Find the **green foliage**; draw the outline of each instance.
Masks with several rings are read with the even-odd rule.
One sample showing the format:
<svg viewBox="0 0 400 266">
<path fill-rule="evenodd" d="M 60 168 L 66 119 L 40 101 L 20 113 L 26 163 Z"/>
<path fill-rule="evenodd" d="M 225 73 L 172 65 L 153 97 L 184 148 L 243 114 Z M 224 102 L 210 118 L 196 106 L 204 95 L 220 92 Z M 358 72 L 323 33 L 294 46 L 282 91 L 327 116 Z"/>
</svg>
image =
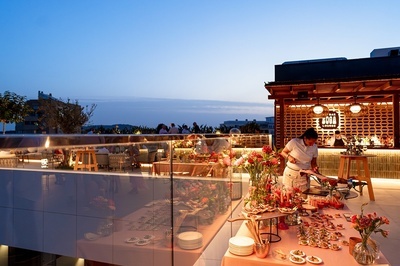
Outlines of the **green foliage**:
<svg viewBox="0 0 400 266">
<path fill-rule="evenodd" d="M 257 123 L 253 121 L 254 122 L 247 123 L 247 124 L 240 127 L 241 134 L 242 133 L 259 133 L 260 131 L 260 127 Z"/>
<path fill-rule="evenodd" d="M 83 107 L 79 105 L 78 101 L 72 102 L 69 99 L 65 102 L 61 100 L 47 99 L 39 99 L 40 106 L 39 109 L 39 121 L 42 128 L 49 128 L 60 129 L 64 134 L 79 133 L 81 128 L 84 124 L 88 123 L 93 114 L 94 111 L 97 106 L 94 103 L 90 108 L 89 106 Z"/>
<path fill-rule="evenodd" d="M 6 91 L 2 94 L 0 94 L 0 120 L 3 124 L 3 135 L 5 132 L 5 124 L 10 123 L 14 123 L 23 121 L 24 119 L 32 110 L 27 103 L 25 96 L 21 96 L 9 91 Z"/>
</svg>

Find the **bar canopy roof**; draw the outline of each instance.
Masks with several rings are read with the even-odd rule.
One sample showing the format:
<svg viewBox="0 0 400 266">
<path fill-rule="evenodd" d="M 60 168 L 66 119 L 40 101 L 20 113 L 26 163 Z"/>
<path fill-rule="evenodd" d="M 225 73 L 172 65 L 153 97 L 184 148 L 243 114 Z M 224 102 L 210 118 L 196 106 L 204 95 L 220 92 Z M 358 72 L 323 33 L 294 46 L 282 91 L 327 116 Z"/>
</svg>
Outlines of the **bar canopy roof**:
<svg viewBox="0 0 400 266">
<path fill-rule="evenodd" d="M 307 104 L 311 100 L 320 99 L 321 101 L 348 102 L 357 96 L 360 102 L 390 102 L 393 100 L 392 95 L 400 93 L 400 57 L 397 48 L 397 55 L 393 52 L 389 52 L 390 56 L 383 56 L 349 60 L 345 58 L 339 58 L 286 62 L 281 65 L 275 65 L 275 81 L 271 82 L 265 83 L 265 87 L 270 94 L 269 99 L 281 100 L 286 104 Z"/>
</svg>

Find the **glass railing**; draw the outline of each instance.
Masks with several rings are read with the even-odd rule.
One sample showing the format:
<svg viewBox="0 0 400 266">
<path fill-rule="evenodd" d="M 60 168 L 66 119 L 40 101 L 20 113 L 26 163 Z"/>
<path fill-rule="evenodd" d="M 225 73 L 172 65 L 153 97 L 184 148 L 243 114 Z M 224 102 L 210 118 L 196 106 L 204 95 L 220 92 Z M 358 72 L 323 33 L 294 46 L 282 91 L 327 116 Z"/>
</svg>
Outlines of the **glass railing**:
<svg viewBox="0 0 400 266">
<path fill-rule="evenodd" d="M 0 244 L 48 253 L 120 265 L 193 265 L 211 243 L 232 213 L 240 205 L 243 193 L 242 170 L 232 166 L 231 162 L 247 149 L 256 149 L 256 143 L 269 144 L 272 138 L 268 135 L 166 135 L 17 135 L 0 137 L 0 174 Z"/>
</svg>

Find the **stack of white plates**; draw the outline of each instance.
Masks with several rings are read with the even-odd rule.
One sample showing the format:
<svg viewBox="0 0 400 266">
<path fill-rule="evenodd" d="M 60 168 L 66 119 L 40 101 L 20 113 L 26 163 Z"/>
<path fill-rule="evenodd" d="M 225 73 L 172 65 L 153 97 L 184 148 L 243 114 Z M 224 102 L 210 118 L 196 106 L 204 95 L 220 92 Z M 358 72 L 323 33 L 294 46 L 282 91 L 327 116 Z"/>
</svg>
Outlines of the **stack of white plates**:
<svg viewBox="0 0 400 266">
<path fill-rule="evenodd" d="M 196 249 L 202 247 L 203 243 L 203 237 L 201 233 L 192 231 L 187 231 L 189 232 L 184 232 L 179 234 L 177 238 L 178 238 L 178 244 L 180 248 L 185 249 Z"/>
<path fill-rule="evenodd" d="M 233 254 L 243 256 L 247 256 L 252 254 L 253 252 L 253 247 L 254 241 L 252 238 L 244 236 L 236 236 L 229 239 L 229 251 Z"/>
</svg>

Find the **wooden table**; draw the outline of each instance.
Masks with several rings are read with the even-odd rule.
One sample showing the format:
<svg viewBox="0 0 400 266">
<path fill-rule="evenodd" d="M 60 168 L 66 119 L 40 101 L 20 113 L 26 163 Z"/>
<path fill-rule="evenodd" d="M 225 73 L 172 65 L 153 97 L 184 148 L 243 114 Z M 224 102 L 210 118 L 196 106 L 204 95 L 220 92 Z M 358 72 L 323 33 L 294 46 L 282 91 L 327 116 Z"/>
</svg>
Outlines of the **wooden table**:
<svg viewBox="0 0 400 266">
<path fill-rule="evenodd" d="M 367 184 L 370 200 L 373 201 L 375 200 L 372 183 L 371 182 L 370 173 L 368 163 L 368 157 L 376 157 L 376 155 L 347 155 L 341 154 L 340 157 L 338 174 L 338 178 L 348 179 L 351 178 L 350 174 L 352 165 L 352 161 L 356 163 L 356 171 L 357 175 L 354 178 L 360 181 L 366 181 Z M 360 185 L 360 193 L 362 196 L 362 183 L 360 182 L 359 187 Z M 363 171 L 363 175 L 362 173 L 361 169 Z"/>
<path fill-rule="evenodd" d="M 90 149 L 92 150 L 77 150 L 76 153 L 76 157 L 75 161 L 74 170 L 81 170 L 94 171 L 98 171 L 97 158 L 96 160 L 95 150 Z"/>
<path fill-rule="evenodd" d="M 213 166 L 211 164 L 205 163 L 181 163 L 173 162 L 172 166 L 173 168 L 172 172 L 176 174 L 188 175 L 193 177 L 198 176 L 207 176 L 212 173 L 211 172 Z M 155 174 L 159 175 L 162 173 L 169 173 L 171 167 L 170 162 L 154 162 L 152 168 L 152 172 Z"/>
<path fill-rule="evenodd" d="M 297 226 L 290 226 L 288 230 L 280 230 L 281 241 L 276 243 L 272 243 L 270 247 L 270 251 L 267 257 L 262 259 L 258 258 L 253 254 L 249 256 L 238 256 L 231 253 L 227 250 L 222 260 L 221 265 L 224 266 L 262 266 L 267 265 L 271 266 L 294 265 L 289 259 L 283 260 L 278 259 L 273 256 L 274 250 L 280 249 L 289 255 L 290 250 L 295 250 L 299 249 L 305 252 L 307 256 L 316 256 L 324 260 L 322 265 L 329 266 L 339 265 L 350 266 L 357 266 L 359 265 L 348 251 L 348 246 L 344 246 L 338 243 L 342 247 L 337 252 L 329 249 L 325 249 L 314 247 L 298 245 L 297 230 Z M 351 228 L 351 223 L 346 221 L 342 213 L 347 213 L 351 211 L 345 206 L 344 210 L 328 209 L 324 209 L 320 212 L 333 215 L 337 214 L 341 214 L 341 218 L 334 218 L 333 223 L 336 224 L 343 223 L 344 229 L 339 231 L 345 236 L 340 238 L 349 241 L 349 237 L 359 237 L 358 231 Z M 239 229 L 236 235 L 239 236 L 245 236 L 252 237 L 244 222 Z M 379 259 L 372 265 L 390 265 L 389 263 L 381 252 Z M 302 217 L 303 220 L 310 221 L 310 218 L 306 217 Z M 307 262 L 300 265 L 312 265 L 311 263 Z"/>
</svg>

